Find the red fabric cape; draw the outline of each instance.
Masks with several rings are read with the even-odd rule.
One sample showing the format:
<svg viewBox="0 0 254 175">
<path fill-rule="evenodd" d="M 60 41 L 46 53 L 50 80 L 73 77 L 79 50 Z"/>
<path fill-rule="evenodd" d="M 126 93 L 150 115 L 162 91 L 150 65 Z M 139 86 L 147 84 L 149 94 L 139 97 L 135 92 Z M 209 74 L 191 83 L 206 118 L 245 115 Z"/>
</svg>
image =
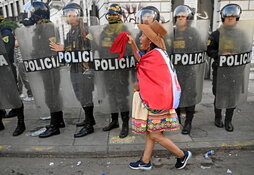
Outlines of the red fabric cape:
<svg viewBox="0 0 254 175">
<path fill-rule="evenodd" d="M 159 49 L 153 49 L 141 57 L 140 61 L 137 66 L 138 70 L 137 74 L 140 88 L 140 94 L 145 104 L 147 104 L 151 109 L 162 110 L 172 109 L 173 103 L 172 90 L 173 92 L 171 74 L 167 64 L 163 56 L 160 52 Z M 167 57 L 166 60 L 168 59 Z"/>
<path fill-rule="evenodd" d="M 114 41 L 110 49 L 110 52 L 113 53 L 119 53 L 118 61 L 119 60 L 124 56 L 124 54 L 126 49 L 126 45 L 128 41 L 128 37 L 126 36 L 130 33 L 126 32 L 121 32 L 121 34 L 120 32 Z"/>
</svg>

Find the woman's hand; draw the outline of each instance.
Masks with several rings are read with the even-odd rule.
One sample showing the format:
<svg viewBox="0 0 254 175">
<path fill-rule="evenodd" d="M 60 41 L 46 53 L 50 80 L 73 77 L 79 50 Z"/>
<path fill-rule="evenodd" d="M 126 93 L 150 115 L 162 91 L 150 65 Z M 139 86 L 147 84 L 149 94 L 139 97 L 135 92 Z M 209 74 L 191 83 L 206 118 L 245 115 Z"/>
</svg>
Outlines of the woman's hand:
<svg viewBox="0 0 254 175">
<path fill-rule="evenodd" d="M 134 92 L 137 91 L 141 90 L 140 89 L 139 84 L 140 83 L 136 82 L 134 84 Z"/>
<path fill-rule="evenodd" d="M 135 41 L 133 39 L 131 35 L 127 35 L 128 39 L 129 37 L 128 44 L 132 45 L 133 44 L 134 44 Z"/>
<path fill-rule="evenodd" d="M 140 59 L 140 55 L 138 54 L 138 50 L 139 51 L 137 46 L 132 36 L 131 35 L 127 35 L 128 39 L 129 37 L 128 44 L 130 44 L 132 50 L 135 58 L 138 62 Z"/>
<path fill-rule="evenodd" d="M 49 46 L 51 47 L 51 50 L 56 52 L 59 51 L 64 51 L 64 46 L 59 43 L 57 44 L 53 42 L 50 42 Z"/>
</svg>

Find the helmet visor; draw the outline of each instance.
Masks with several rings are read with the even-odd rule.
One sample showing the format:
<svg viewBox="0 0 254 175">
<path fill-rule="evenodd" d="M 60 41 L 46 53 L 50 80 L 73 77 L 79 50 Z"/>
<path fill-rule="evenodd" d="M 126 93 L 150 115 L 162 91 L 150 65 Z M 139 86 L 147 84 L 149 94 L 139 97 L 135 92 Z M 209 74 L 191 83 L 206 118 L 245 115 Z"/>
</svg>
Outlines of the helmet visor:
<svg viewBox="0 0 254 175">
<path fill-rule="evenodd" d="M 67 9 L 63 9 L 63 14 L 61 18 L 61 22 L 65 31 L 69 31 L 72 26 L 80 26 L 78 25 L 83 26 L 84 24 L 84 20 L 85 20 L 83 16 L 84 15 L 80 16 L 80 10 L 75 8 L 69 8 Z"/>
<path fill-rule="evenodd" d="M 229 17 L 235 17 L 239 18 L 241 13 L 241 10 L 239 6 L 237 5 L 229 5 L 222 9 L 221 16 L 222 18 Z"/>
<path fill-rule="evenodd" d="M 81 17 L 81 10 L 79 9 L 74 8 L 70 8 L 68 9 L 64 9 L 63 12 L 63 16 L 66 17 Z"/>
<path fill-rule="evenodd" d="M 174 11 L 174 15 L 173 13 L 174 17 L 181 16 L 187 16 L 191 15 L 192 11 L 191 13 L 190 7 L 189 9 L 187 6 L 178 6 Z"/>
<path fill-rule="evenodd" d="M 43 3 L 38 1 L 34 1 L 36 2 L 29 3 L 24 6 L 24 11 L 26 12 L 27 16 L 27 18 L 31 18 L 32 17 L 38 19 L 36 20 L 41 19 L 48 19 L 49 17 L 48 7 Z"/>
<path fill-rule="evenodd" d="M 136 23 L 143 24 L 149 24 L 153 22 L 153 21 L 157 19 L 158 14 L 154 11 L 149 9 L 142 9 L 137 13 L 136 18 Z"/>
</svg>

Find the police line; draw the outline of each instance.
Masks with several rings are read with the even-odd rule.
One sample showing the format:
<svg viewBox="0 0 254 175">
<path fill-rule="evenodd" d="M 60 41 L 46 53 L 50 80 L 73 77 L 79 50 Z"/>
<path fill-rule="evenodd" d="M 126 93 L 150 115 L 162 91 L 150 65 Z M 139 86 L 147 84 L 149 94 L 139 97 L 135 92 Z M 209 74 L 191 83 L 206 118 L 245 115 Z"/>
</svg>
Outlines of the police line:
<svg viewBox="0 0 254 175">
<path fill-rule="evenodd" d="M 39 59 L 27 60 L 24 61 L 26 71 L 31 72 L 49 69 L 60 67 L 60 63 L 93 63 L 93 66 L 94 70 L 99 71 L 115 70 L 122 69 L 135 68 L 136 64 L 134 56 L 127 56 L 119 60 L 117 58 L 99 59 L 94 59 L 92 51 L 65 51 L 63 52 L 58 52 L 58 57 L 47 57 Z M 206 53 L 204 52 L 198 52 L 200 53 L 180 54 L 175 54 L 171 55 L 171 60 L 174 65 L 189 65 L 200 64 L 204 62 L 205 61 Z"/>
<path fill-rule="evenodd" d="M 93 63 L 94 70 L 99 71 L 115 70 L 122 69 L 135 68 L 136 64 L 134 56 L 127 56 L 119 60 L 117 58 L 101 59 L 94 59 L 92 51 L 74 51 L 70 52 L 64 51 L 66 52 L 58 52 L 58 56 L 54 56 L 28 60 L 24 60 L 25 70 L 28 72 L 32 72 L 36 71 L 47 70 L 60 67 L 62 64 L 60 63 Z M 171 60 L 174 65 L 191 65 L 200 64 L 205 61 L 206 53 L 204 52 L 198 52 L 200 53 L 180 54 L 171 54 Z M 231 55 L 221 55 L 220 57 L 219 66 L 222 67 L 238 66 L 250 63 L 251 56 L 251 52 L 244 53 Z M 0 55 L 0 66 L 4 66 L 8 64 L 3 55 Z"/>
<path fill-rule="evenodd" d="M 237 54 L 227 55 L 221 55 L 219 58 L 219 67 L 225 67 L 238 66 L 250 63 L 251 59 L 251 54 L 252 52 L 251 51 L 249 52 Z"/>
<path fill-rule="evenodd" d="M 56 56 L 45 57 L 36 59 L 24 60 L 24 64 L 26 72 L 32 72 L 36 71 L 49 70 L 53 68 L 57 68 L 64 65 L 66 63 L 91 63 L 94 65 L 90 68 L 92 68 L 96 71 L 103 71 L 112 70 L 135 68 L 136 64 L 134 56 L 126 56 L 119 60 L 117 58 L 101 59 L 94 59 L 92 51 L 65 51 L 61 52 L 58 52 L 58 55 Z"/>
</svg>

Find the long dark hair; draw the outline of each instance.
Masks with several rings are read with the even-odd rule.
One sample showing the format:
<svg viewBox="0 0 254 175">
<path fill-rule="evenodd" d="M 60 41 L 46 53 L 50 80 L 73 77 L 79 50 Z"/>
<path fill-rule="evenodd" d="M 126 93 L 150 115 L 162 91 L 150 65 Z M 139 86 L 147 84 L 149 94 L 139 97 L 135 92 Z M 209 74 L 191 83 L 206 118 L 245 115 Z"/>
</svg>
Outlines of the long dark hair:
<svg viewBox="0 0 254 175">
<path fill-rule="evenodd" d="M 152 42 L 151 42 L 150 46 L 150 50 L 152 50 L 156 48 L 158 48 L 158 46 Z"/>
</svg>

